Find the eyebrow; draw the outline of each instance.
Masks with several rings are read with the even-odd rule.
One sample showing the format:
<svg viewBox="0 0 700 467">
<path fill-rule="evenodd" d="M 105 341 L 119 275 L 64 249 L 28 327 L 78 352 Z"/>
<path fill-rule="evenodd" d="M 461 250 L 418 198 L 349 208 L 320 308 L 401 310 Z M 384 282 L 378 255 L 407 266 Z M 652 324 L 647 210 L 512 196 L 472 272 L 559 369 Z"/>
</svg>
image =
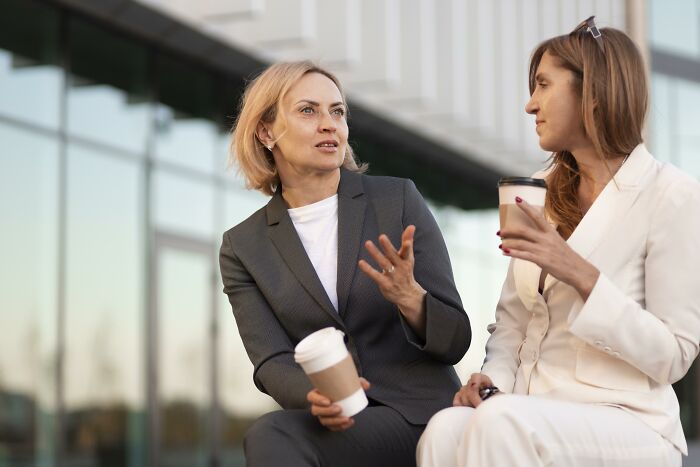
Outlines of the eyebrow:
<svg viewBox="0 0 700 467">
<path fill-rule="evenodd" d="M 545 79 L 545 80 L 549 78 L 548 77 L 546 74 L 541 73 L 537 73 L 535 77 L 535 80 L 538 81 Z"/>
<path fill-rule="evenodd" d="M 296 105 L 300 103 L 307 103 L 313 106 L 320 106 L 320 103 L 317 102 L 312 100 L 307 99 L 303 99 L 294 104 Z M 344 103 L 340 101 L 331 104 L 330 107 L 336 107 L 334 106 L 344 105 Z"/>
</svg>

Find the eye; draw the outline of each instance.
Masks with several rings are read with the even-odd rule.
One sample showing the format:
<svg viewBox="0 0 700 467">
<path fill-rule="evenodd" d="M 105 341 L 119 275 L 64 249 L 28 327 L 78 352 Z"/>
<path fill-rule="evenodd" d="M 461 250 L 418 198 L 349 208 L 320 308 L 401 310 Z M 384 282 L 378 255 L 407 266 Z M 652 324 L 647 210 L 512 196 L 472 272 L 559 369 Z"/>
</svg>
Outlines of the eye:
<svg viewBox="0 0 700 467">
<path fill-rule="evenodd" d="M 310 106 L 307 106 L 300 109 L 300 112 L 304 114 L 311 115 L 314 113 L 314 109 Z"/>
<path fill-rule="evenodd" d="M 548 84 L 544 82 L 540 82 L 538 83 L 537 83 L 539 87 L 545 88 L 547 85 Z"/>
<path fill-rule="evenodd" d="M 340 107 L 333 109 L 332 112 L 335 115 L 341 117 L 345 115 L 345 109 L 341 107 Z"/>
</svg>

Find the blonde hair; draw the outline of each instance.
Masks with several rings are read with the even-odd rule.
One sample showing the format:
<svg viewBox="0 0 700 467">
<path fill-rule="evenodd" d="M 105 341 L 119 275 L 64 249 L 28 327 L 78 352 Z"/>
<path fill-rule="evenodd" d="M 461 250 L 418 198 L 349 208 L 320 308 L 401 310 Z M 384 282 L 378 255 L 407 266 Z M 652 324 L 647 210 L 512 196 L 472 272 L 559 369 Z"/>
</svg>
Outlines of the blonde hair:
<svg viewBox="0 0 700 467">
<path fill-rule="evenodd" d="M 244 177 L 248 188 L 258 190 L 268 195 L 272 195 L 280 184 L 280 178 L 272 154 L 258 139 L 256 132 L 259 122 L 271 123 L 275 121 L 281 101 L 290 89 L 300 78 L 309 73 L 319 73 L 332 80 L 340 92 L 344 103 L 346 99 L 339 81 L 333 74 L 309 61 L 274 63 L 247 85 L 242 97 L 240 111 L 232 130 L 229 151 L 228 167 L 236 165 Z M 347 144 L 342 166 L 350 171 L 363 172 L 367 170 L 367 164 L 357 164 L 352 148 Z"/>
<path fill-rule="evenodd" d="M 640 52 L 629 37 L 624 32 L 611 28 L 601 28 L 602 50 L 588 29 L 580 27 L 569 34 L 552 38 L 539 45 L 533 54 L 529 70 L 529 86 L 531 95 L 536 87 L 536 75 L 539 64 L 545 52 L 551 54 L 561 66 L 573 72 L 575 90 L 581 98 L 581 116 L 585 132 L 612 175 L 607 159 L 627 156 L 642 140 L 642 132 L 648 105 L 648 93 L 645 70 Z M 565 238 L 569 237 L 583 217 L 578 201 L 578 189 L 581 175 L 573 155 L 567 151 L 560 151 L 552 154 L 550 166 L 552 170 L 547 178 L 548 190 L 545 205 L 546 212 L 558 225 L 559 232 Z"/>
</svg>

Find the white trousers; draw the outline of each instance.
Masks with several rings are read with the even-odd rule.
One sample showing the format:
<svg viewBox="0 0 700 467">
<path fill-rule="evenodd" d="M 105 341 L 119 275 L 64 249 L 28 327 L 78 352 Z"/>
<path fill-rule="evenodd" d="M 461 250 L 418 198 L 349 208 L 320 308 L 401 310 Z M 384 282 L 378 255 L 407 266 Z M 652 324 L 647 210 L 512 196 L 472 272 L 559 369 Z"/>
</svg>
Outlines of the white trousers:
<svg viewBox="0 0 700 467">
<path fill-rule="evenodd" d="M 494 396 L 476 408 L 454 407 L 442 410 L 431 418 L 418 444 L 417 461 L 419 467 L 599 467 L 680 467 L 682 463 L 681 453 L 669 442 L 634 416 L 617 407 L 583 404 L 556 400 L 533 396 L 505 394 Z"/>
</svg>

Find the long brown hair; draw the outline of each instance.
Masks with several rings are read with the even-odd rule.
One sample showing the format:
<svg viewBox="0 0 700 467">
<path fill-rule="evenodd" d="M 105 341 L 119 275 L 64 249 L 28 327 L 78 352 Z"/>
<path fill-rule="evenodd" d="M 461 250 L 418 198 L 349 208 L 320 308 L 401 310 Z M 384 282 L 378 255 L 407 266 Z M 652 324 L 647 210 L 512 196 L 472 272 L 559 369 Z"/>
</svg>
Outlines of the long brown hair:
<svg viewBox="0 0 700 467">
<path fill-rule="evenodd" d="M 628 155 L 642 140 L 642 132 L 648 104 L 648 93 L 645 69 L 640 52 L 630 38 L 622 31 L 611 28 L 600 28 L 601 36 L 596 40 L 590 31 L 582 25 L 571 33 L 546 40 L 537 47 L 530 61 L 529 74 L 529 86 L 531 95 L 535 90 L 537 69 L 545 51 L 557 59 L 560 65 L 574 74 L 573 85 L 581 97 L 581 116 L 585 132 L 612 175 L 608 160 Z M 578 201 L 578 189 L 581 175 L 575 159 L 569 151 L 560 151 L 552 154 L 550 161 L 551 170 L 547 178 L 548 191 L 544 207 L 549 217 L 558 224 L 558 232 L 567 239 L 583 217 Z"/>
<path fill-rule="evenodd" d="M 298 61 L 277 63 L 268 67 L 256 78 L 248 84 L 242 97 L 240 112 L 232 131 L 229 152 L 229 166 L 236 165 L 245 178 L 247 187 L 258 190 L 271 196 L 281 181 L 271 153 L 257 138 L 256 129 L 259 122 L 273 123 L 278 116 L 283 117 L 278 111 L 280 103 L 288 91 L 300 78 L 309 73 L 319 73 L 332 80 L 340 92 L 344 103 L 346 99 L 339 81 L 335 75 L 309 61 Z M 358 165 L 351 147 L 347 144 L 342 167 L 352 171 L 364 172 L 367 168 L 366 164 Z"/>
</svg>

